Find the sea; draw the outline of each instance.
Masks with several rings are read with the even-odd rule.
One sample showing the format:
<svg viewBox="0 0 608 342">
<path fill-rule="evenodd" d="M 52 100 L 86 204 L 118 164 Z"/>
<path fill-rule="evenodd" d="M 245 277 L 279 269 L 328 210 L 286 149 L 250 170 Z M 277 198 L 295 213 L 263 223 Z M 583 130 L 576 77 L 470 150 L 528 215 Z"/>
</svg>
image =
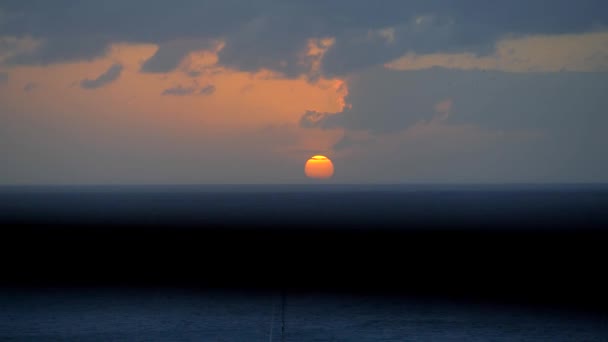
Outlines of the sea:
<svg viewBox="0 0 608 342">
<path fill-rule="evenodd" d="M 354 185 L 302 184 L 298 185 L 60 186 L 0 186 L 0 341 L 608 341 L 608 282 L 604 279 L 608 247 L 608 184 L 416 184 Z"/>
<path fill-rule="evenodd" d="M 0 295 L 0 340 L 5 341 L 606 341 L 608 337 L 608 322 L 605 316 L 574 314 L 566 312 L 466 304 L 460 303 L 359 296 L 286 293 L 283 307 L 281 293 L 255 294 L 232 292 L 214 292 L 196 293 L 189 291 L 145 290 L 131 291 L 106 289 L 52 290 L 4 293 Z"/>
</svg>

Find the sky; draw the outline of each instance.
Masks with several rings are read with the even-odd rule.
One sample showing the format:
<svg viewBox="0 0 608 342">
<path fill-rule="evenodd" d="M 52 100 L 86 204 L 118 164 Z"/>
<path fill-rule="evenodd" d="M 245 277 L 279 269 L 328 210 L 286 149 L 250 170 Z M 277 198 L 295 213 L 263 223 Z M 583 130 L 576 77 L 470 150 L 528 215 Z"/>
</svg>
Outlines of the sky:
<svg viewBox="0 0 608 342">
<path fill-rule="evenodd" d="M 219 0 L 175 1 L 141 0 L 71 1 L 4 0 L 0 4 L 0 184 L 150 184 L 293 183 L 311 182 L 304 175 L 304 162 L 313 155 L 328 155 L 336 170 L 330 183 L 608 182 L 608 3 L 604 0 L 514 0 L 501 2 L 477 0 L 348 0 Z"/>
</svg>

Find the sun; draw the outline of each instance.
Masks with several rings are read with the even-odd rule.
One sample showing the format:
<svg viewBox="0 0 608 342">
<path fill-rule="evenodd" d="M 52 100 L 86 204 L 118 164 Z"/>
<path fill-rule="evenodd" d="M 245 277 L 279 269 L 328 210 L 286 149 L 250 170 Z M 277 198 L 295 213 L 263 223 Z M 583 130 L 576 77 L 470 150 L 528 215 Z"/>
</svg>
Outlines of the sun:
<svg viewBox="0 0 608 342">
<path fill-rule="evenodd" d="M 311 178 L 320 179 L 328 179 L 332 177 L 334 173 L 334 168 L 333 164 L 330 159 L 325 156 L 319 155 L 315 155 L 307 160 L 304 171 L 307 177 Z"/>
</svg>

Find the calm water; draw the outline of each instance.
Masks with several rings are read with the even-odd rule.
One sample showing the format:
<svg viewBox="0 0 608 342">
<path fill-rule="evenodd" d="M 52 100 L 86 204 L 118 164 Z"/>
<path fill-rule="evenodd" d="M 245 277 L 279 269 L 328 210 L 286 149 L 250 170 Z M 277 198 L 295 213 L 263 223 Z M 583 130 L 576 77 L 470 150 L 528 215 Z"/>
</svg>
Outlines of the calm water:
<svg viewBox="0 0 608 342">
<path fill-rule="evenodd" d="M 255 294 L 210 292 L 200 293 L 172 291 L 117 291 L 104 290 L 52 291 L 48 290 L 43 292 L 0 293 L 0 340 L 31 341 L 75 340 L 86 341 L 281 341 L 281 303 L 279 294 Z M 575 315 L 570 313 L 476 305 L 451 304 L 444 302 L 415 301 L 395 298 L 290 294 L 286 295 L 285 318 L 285 336 L 288 341 L 606 341 L 608 337 L 608 320 L 604 317 Z"/>
<path fill-rule="evenodd" d="M 0 187 L 0 223 L 4 239 L 12 233 L 17 244 L 2 246 L 0 257 L 8 263 L 0 273 L 7 278 L 38 272 L 34 280 L 44 282 L 49 275 L 96 275 L 103 271 L 120 280 L 145 266 L 146 280 L 164 265 L 163 281 L 176 275 L 193 274 L 231 276 L 237 273 L 259 279 L 261 270 L 294 262 L 316 277 L 312 283 L 323 285 L 329 275 L 339 284 L 333 265 L 346 266 L 351 280 L 377 282 L 378 262 L 390 262 L 382 271 L 402 272 L 403 260 L 385 260 L 381 256 L 407 257 L 419 273 L 411 273 L 412 282 L 427 279 L 420 284 L 436 284 L 435 280 L 443 279 L 438 288 L 450 289 L 459 274 L 442 260 L 470 261 L 468 284 L 493 280 L 497 291 L 510 288 L 503 278 L 528 287 L 541 284 L 558 294 L 550 297 L 558 303 L 568 290 L 571 296 L 586 294 L 594 300 L 604 295 L 603 287 L 596 282 L 603 269 L 603 251 L 588 247 L 589 240 L 557 250 L 540 235 L 535 235 L 537 246 L 514 240 L 492 244 L 503 249 L 483 248 L 487 240 L 469 241 L 462 237 L 457 241 L 438 240 L 442 249 L 433 251 L 435 240 L 404 255 L 391 240 L 375 240 L 392 246 L 396 252 L 386 251 L 385 244 L 366 246 L 360 238 L 351 237 L 344 245 L 335 231 L 330 244 L 323 243 L 324 235 L 295 246 L 289 263 L 272 252 L 282 237 L 257 241 L 262 248 L 242 237 L 235 252 L 233 236 L 215 238 L 224 245 L 200 248 L 211 235 L 189 233 L 193 241 L 179 240 L 179 231 L 168 233 L 173 227 L 256 226 L 347 229 L 354 226 L 372 229 L 384 224 L 396 229 L 435 227 L 529 229 L 576 229 L 585 225 L 604 230 L 608 225 L 608 185 L 486 186 L 302 186 L 99 187 Z M 42 286 L 32 290 L 0 288 L 0 340 L 33 341 L 73 340 L 84 341 L 281 341 L 281 302 L 278 293 L 261 293 L 160 290 L 113 290 L 97 287 L 53 291 Z M 398 297 L 297 294 L 288 294 L 285 309 L 285 341 L 608 341 L 608 321 L 605 314 L 575 314 L 562 309 L 486 306 L 462 302 L 408 300 Z M 113 225 L 160 226 L 170 228 L 165 235 L 180 243 L 166 245 L 161 238 L 146 237 L 145 230 L 131 232 L 127 239 L 121 236 L 89 238 L 86 232 L 92 226 L 102 230 Z M 56 236 L 45 227 L 74 227 Z M 268 271 L 263 275 L 280 281 L 284 275 Z M 495 269 L 486 268 L 482 261 L 492 256 Z M 309 259 L 299 257 L 316 249 Z M 229 265 L 235 269 L 221 270 L 221 265 Z M 23 227 L 34 227 L 22 236 Z M 535 263 L 529 263 L 527 256 L 536 257 Z M 344 263 L 342 253 L 350 256 Z M 358 274 L 363 265 L 366 273 Z"/>
<path fill-rule="evenodd" d="M 608 215 L 604 215 L 608 206 L 608 185 L 590 185 L 252 185 L 182 186 L 62 186 L 0 187 L 0 224 L 77 224 L 114 225 L 135 224 L 146 225 L 159 224 L 200 226 L 220 224 L 231 225 L 258 224 L 286 227 L 295 225 L 314 227 L 319 225 L 348 228 L 353 225 L 391 225 L 400 227 L 430 225 L 446 227 L 492 226 L 503 224 L 515 229 L 523 227 L 537 226 L 542 228 L 569 227 L 582 224 L 600 227 L 608 225 Z"/>
</svg>

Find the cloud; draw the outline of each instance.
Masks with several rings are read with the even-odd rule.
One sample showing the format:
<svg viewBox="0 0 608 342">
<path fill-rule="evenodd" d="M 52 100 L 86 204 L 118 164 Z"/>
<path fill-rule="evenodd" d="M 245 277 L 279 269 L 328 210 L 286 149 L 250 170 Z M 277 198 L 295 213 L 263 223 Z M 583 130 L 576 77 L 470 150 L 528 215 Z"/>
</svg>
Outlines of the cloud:
<svg viewBox="0 0 608 342">
<path fill-rule="evenodd" d="M 2 84 L 8 82 L 9 77 L 9 73 L 7 72 L 0 72 L 0 84 Z"/>
<path fill-rule="evenodd" d="M 530 36 L 518 38 L 507 38 L 497 42 L 493 53 L 486 55 L 479 55 L 472 53 L 444 53 L 422 54 L 409 53 L 385 65 L 389 68 L 399 70 L 417 70 L 438 67 L 467 70 L 496 70 L 510 72 L 555 72 L 566 71 L 593 72 L 597 71 L 602 72 L 608 71 L 608 32 L 593 32 L 593 33 L 546 36 Z"/>
<path fill-rule="evenodd" d="M 176 71 L 162 76 L 138 72 L 142 62 L 154 54 L 154 44 L 140 47 L 125 43 L 112 47 L 112 55 L 86 63 L 64 63 L 46 66 L 0 66 L 10 74 L 10 86 L 1 87 L 0 104 L 0 154 L 10 166 L 0 171 L 0 181 L 49 182 L 64 181 L 116 182 L 143 181 L 165 182 L 232 181 L 238 182 L 299 180 L 303 160 L 311 153 L 328 153 L 337 163 L 336 181 L 485 180 L 528 181 L 607 181 L 608 159 L 605 154 L 608 99 L 608 78 L 601 72 L 517 72 L 468 68 L 426 67 L 414 70 L 387 69 L 384 65 L 363 68 L 343 79 L 320 78 L 311 82 L 307 76 L 311 69 L 321 68 L 344 35 L 329 36 L 320 28 L 317 37 L 334 37 L 323 43 L 323 38 L 306 38 L 301 48 L 294 48 L 294 70 L 305 73 L 296 79 L 285 79 L 272 72 L 251 73 L 232 70 L 216 64 L 216 52 L 207 50 L 194 52 L 181 59 Z M 532 55 L 540 37 L 561 38 L 541 48 L 556 52 L 541 57 L 553 71 L 562 65 L 565 35 L 500 38 L 499 47 L 507 40 L 515 55 Z M 364 44 L 378 44 L 379 53 L 402 43 L 404 28 L 384 21 L 372 24 L 370 29 L 349 31 Z M 95 77 L 114 62 L 124 65 L 124 71 L 108 91 L 89 92 L 83 98 L 79 87 L 66 88 L 69 81 L 82 79 L 83 71 L 92 70 Z M 584 47 L 598 44 L 572 45 L 573 65 L 582 65 L 578 56 L 591 56 Z M 21 88 L 27 81 L 44 85 L 44 90 L 25 94 Z M 411 19 L 418 25 L 434 25 L 436 13 Z M 494 42 L 487 52 L 473 54 L 478 58 L 494 58 Z M 575 35 L 578 42 L 602 33 Z M 202 72 L 190 78 L 188 71 Z M 169 98 L 160 95 L 189 95 Z M 275 127 L 258 132 L 262 126 Z M 454 50 L 441 53 L 458 55 Z"/>
<path fill-rule="evenodd" d="M 200 76 L 204 73 L 201 71 L 191 70 L 193 71 L 189 71 L 185 73 L 190 77 L 195 78 Z"/>
<path fill-rule="evenodd" d="M 178 85 L 174 87 L 168 88 L 162 91 L 161 95 L 168 96 L 184 96 L 197 94 L 200 95 L 210 95 L 214 93 L 217 88 L 213 85 L 207 85 L 199 89 L 196 85 L 188 87 L 185 87 L 181 85 Z"/>
<path fill-rule="evenodd" d="M 123 67 L 121 64 L 114 64 L 103 73 L 96 78 L 91 80 L 92 79 L 85 79 L 80 82 L 80 87 L 84 89 L 95 89 L 106 85 L 116 80 L 120 77 Z"/>
<path fill-rule="evenodd" d="M 433 68 L 413 71 L 400 71 L 377 67 L 360 73 L 349 82 L 349 94 L 347 100 L 352 106 L 338 113 L 307 111 L 300 117 L 300 126 L 311 132 L 319 130 L 344 130 L 344 135 L 332 146 L 337 160 L 350 160 L 349 167 L 341 173 L 345 180 L 375 179 L 381 181 L 545 181 L 592 180 L 606 179 L 600 174 L 608 170 L 608 159 L 603 148 L 608 143 L 605 132 L 608 122 L 605 110 L 608 106 L 608 79 L 605 73 L 576 72 L 554 73 L 520 73 Z"/>
<path fill-rule="evenodd" d="M 452 110 L 453 104 L 452 98 L 438 102 L 434 107 L 435 112 L 439 114 L 439 116 L 435 118 L 437 119 L 435 120 L 442 121 L 446 121 Z"/>
<path fill-rule="evenodd" d="M 213 85 L 208 85 L 203 87 L 199 90 L 199 94 L 202 95 L 210 95 L 214 93 L 216 89 L 217 88 Z"/>
<path fill-rule="evenodd" d="M 480 127 L 472 123 L 449 123 L 448 119 L 452 112 L 453 106 L 453 99 L 447 99 L 435 103 L 432 107 L 434 114 L 427 119 L 421 119 L 400 130 L 376 132 L 365 130 L 345 129 L 343 137 L 332 147 L 336 151 L 346 151 L 354 149 L 364 150 L 384 145 L 385 149 L 387 144 L 392 148 L 397 149 L 401 146 L 414 143 L 422 143 L 428 145 L 434 145 L 443 149 L 463 148 L 463 146 L 458 147 L 450 146 L 454 140 L 465 142 L 473 140 L 478 142 L 494 140 L 503 136 L 503 131 Z"/>
<path fill-rule="evenodd" d="M 205 49 L 206 42 L 221 40 L 227 45 L 219 52 L 219 64 L 244 71 L 271 70 L 292 77 L 308 73 L 311 66 L 301 64 L 302 53 L 306 53 L 310 39 L 331 39 L 335 41 L 318 62 L 319 73 L 326 76 L 339 75 L 389 62 L 408 53 L 423 55 L 438 53 L 468 53 L 479 55 L 491 53 L 496 42 L 506 36 L 553 35 L 589 32 L 608 26 L 608 3 L 602 0 L 555 0 L 550 3 L 540 0 L 516 0 L 494 3 L 481 0 L 467 0 L 456 2 L 445 0 L 415 0 L 409 1 L 387 0 L 374 5 L 372 11 L 368 0 L 304 1 L 291 0 L 279 2 L 271 0 L 248 2 L 240 0 L 214 0 L 190 2 L 177 6 L 168 2 L 136 0 L 127 3 L 117 0 L 75 3 L 65 0 L 38 3 L 34 4 L 6 0 L 0 7 L 3 14 L 2 31 L 6 36 L 31 37 L 41 43 L 35 50 L 13 54 L 5 62 L 15 64 L 45 64 L 78 60 L 90 60 L 104 55 L 112 43 L 124 42 L 157 44 L 159 48 L 156 55 L 144 63 L 142 72 L 165 72 L 173 70 L 189 52 Z"/>
<path fill-rule="evenodd" d="M 9 60 L 15 56 L 22 55 L 26 55 L 35 51 L 40 48 L 40 41 L 36 40 L 29 36 L 20 37 L 10 36 L 0 36 L 0 63 L 5 63 Z M 0 11 L 0 17 L 1 15 L 1 9 Z"/>
<path fill-rule="evenodd" d="M 165 89 L 161 94 L 162 95 L 169 96 L 180 96 L 191 95 L 196 91 L 196 87 L 184 87 L 180 85 L 177 85 L 177 86 Z"/>
<path fill-rule="evenodd" d="M 601 147 L 607 142 L 603 130 L 608 120 L 600 114 L 607 103 L 600 95 L 605 90 L 608 83 L 590 75 L 581 74 L 574 77 L 566 75 L 538 79 L 528 85 L 533 88 L 552 85 L 549 96 L 565 107 L 560 109 L 538 107 L 521 96 L 527 89 L 510 98 L 509 92 L 499 95 L 509 98 L 511 102 L 524 101 L 524 115 L 518 116 L 518 106 L 499 108 L 482 103 L 483 112 L 471 117 L 471 103 L 463 98 L 457 101 L 440 100 L 429 108 L 434 111 L 434 115 L 416 122 L 400 130 L 384 132 L 364 132 L 347 129 L 343 138 L 332 148 L 337 155 L 336 160 L 349 160 L 348 167 L 341 168 L 341 176 L 344 181 L 358 181 L 362 180 L 389 182 L 446 182 L 559 182 L 577 180 L 596 181 L 606 178 L 600 174 L 608 170 L 608 161 Z M 599 88 L 591 94 L 576 92 L 579 86 L 590 83 Z M 499 119 L 500 125 L 479 119 L 483 116 L 490 121 Z M 548 94 L 538 91 L 542 102 Z M 515 121 L 518 125 L 506 125 L 505 121 Z M 498 77 L 501 87 L 505 87 L 505 82 Z"/>
<path fill-rule="evenodd" d="M 343 135 L 342 138 L 333 145 L 333 150 L 340 152 L 348 149 L 357 148 L 361 148 L 365 149 L 375 142 L 376 142 L 376 138 L 371 135 L 367 132 L 363 131 L 350 131 L 346 130 Z"/>
<path fill-rule="evenodd" d="M 209 49 L 213 47 L 214 42 L 207 40 L 178 40 L 161 43 L 157 51 L 154 55 L 144 62 L 141 68 L 141 72 L 156 73 L 164 73 L 169 72 L 177 68 L 181 61 L 190 53 L 194 51 Z"/>
<path fill-rule="evenodd" d="M 482 55 L 491 52 L 495 42 L 506 36 L 517 37 L 538 34 L 551 35 L 592 31 L 605 26 L 607 15 L 592 13 L 593 8 L 605 10 L 608 6 L 596 1 L 587 1 L 582 4 L 574 5 L 567 1 L 553 1 L 550 6 L 537 1 L 510 1 L 496 5 L 481 1 L 432 1 L 420 2 L 403 2 L 398 6 L 392 3 L 380 8 L 385 20 L 375 21 L 367 25 L 354 25 L 345 30 L 336 30 L 332 36 L 336 38 L 336 43 L 323 58 L 323 75 L 343 75 L 375 65 L 382 64 L 408 53 L 422 54 L 467 52 Z M 391 8 L 399 14 L 388 14 L 383 11 Z M 367 19 L 362 19 L 360 23 L 365 23 Z M 396 19 L 394 15 L 402 15 Z"/>
<path fill-rule="evenodd" d="M 154 0 L 150 1 L 136 0 L 127 3 L 117 0 L 108 0 L 103 3 L 74 3 L 70 1 L 60 0 L 51 5 L 44 3 L 25 5 L 17 1 L 10 1 L 0 4 L 0 10 L 3 14 L 2 23 L 2 31 L 4 35 L 21 37 L 29 35 L 43 42 L 43 46 L 32 53 L 15 56 L 11 59 L 11 64 L 46 64 L 77 60 L 90 60 L 104 55 L 111 43 L 127 42 L 134 43 L 154 43 L 162 46 L 165 42 L 185 39 L 193 42 L 223 36 L 240 24 L 261 13 L 263 4 L 244 3 L 239 0 L 217 0 L 189 2 L 178 6 L 162 1 Z M 138 15 L 132 16 L 135 11 Z"/>
<path fill-rule="evenodd" d="M 38 87 L 38 84 L 34 82 L 28 82 L 23 88 L 24 91 L 27 92 L 28 92 L 32 91 Z"/>
<path fill-rule="evenodd" d="M 310 110 L 305 112 L 302 116 L 300 120 L 300 126 L 304 128 L 308 128 L 323 127 L 326 119 L 332 113 L 324 113 Z"/>
<path fill-rule="evenodd" d="M 113 41 L 107 37 L 101 37 L 95 34 L 89 36 L 77 35 L 65 35 L 41 38 L 37 40 L 35 45 L 27 49 L 23 49 L 14 53 L 4 60 L 7 65 L 46 65 L 56 63 L 61 63 L 79 61 L 90 61 L 105 54 Z"/>
<path fill-rule="evenodd" d="M 188 77 L 182 68 L 190 65 L 191 56 L 181 64 L 178 72 L 159 75 L 138 72 L 140 63 L 154 53 L 154 47 L 127 44 L 112 47 L 112 55 L 88 63 L 66 63 L 44 66 L 24 66 L 8 68 L 10 83 L 0 89 L 0 159 L 5 160 L 7 167 L 0 167 L 0 183 L 114 183 L 147 182 L 151 183 L 258 182 L 296 182 L 302 179 L 302 164 L 311 152 L 325 151 L 339 138 L 340 132 L 311 132 L 297 127 L 297 114 L 307 109 L 331 112 L 339 109 L 338 103 L 342 96 L 334 80 L 320 79 L 313 84 L 303 79 L 268 78 L 265 74 L 253 74 L 215 67 L 196 79 Z M 115 61 L 124 66 L 119 81 L 97 91 L 82 91 L 78 84 L 85 76 L 93 79 L 106 71 Z M 164 89 L 193 87 L 192 95 L 179 97 L 161 96 Z M 29 82 L 34 82 L 44 87 L 28 93 L 22 89 Z M 261 127 L 276 128 L 261 131 Z"/>
</svg>

